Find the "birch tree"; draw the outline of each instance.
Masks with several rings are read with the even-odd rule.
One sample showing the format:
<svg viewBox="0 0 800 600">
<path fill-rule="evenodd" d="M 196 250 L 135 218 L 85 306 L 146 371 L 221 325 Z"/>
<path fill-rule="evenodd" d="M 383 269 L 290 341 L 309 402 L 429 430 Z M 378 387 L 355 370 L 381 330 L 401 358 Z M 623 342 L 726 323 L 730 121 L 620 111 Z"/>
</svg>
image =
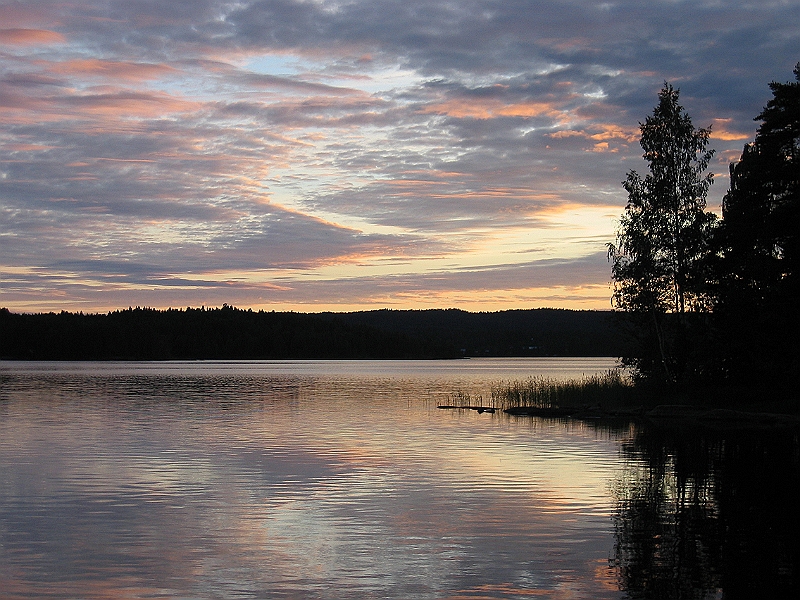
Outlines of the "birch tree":
<svg viewBox="0 0 800 600">
<path fill-rule="evenodd" d="M 608 245 L 614 288 L 612 302 L 614 307 L 637 315 L 645 341 L 639 356 L 629 357 L 627 362 L 637 368 L 641 375 L 653 375 L 657 370 L 670 381 L 676 381 L 685 370 L 687 355 L 683 332 L 686 312 L 706 312 L 711 305 L 701 267 L 709 248 L 711 230 L 716 217 L 705 210 L 707 193 L 714 176 L 706 171 L 714 152 L 708 149 L 710 128 L 695 129 L 689 116 L 679 102 L 679 91 L 666 82 L 653 112 L 640 127 L 640 143 L 650 171 L 643 179 L 636 171 L 630 171 L 622 185 L 628 194 L 628 202 L 620 221 L 615 243 Z"/>
</svg>

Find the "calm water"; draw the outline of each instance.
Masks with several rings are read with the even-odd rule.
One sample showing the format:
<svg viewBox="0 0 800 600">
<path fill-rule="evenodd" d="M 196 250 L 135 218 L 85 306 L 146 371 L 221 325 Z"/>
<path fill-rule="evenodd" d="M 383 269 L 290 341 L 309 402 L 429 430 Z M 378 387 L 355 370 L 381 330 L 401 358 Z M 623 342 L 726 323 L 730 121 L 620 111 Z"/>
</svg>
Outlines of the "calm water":
<svg viewBox="0 0 800 600">
<path fill-rule="evenodd" d="M 491 383 L 532 376 L 575 377 L 612 368 L 610 359 L 491 359 L 460 361 L 402 362 L 0 363 L 0 598 L 155 598 L 690 598 L 753 597 L 753 589 L 787 595 L 795 588 L 797 519 L 793 489 L 798 473 L 798 444 L 795 430 L 754 433 L 643 429 L 624 424 L 612 427 L 437 409 L 455 391 L 487 394 Z"/>
</svg>

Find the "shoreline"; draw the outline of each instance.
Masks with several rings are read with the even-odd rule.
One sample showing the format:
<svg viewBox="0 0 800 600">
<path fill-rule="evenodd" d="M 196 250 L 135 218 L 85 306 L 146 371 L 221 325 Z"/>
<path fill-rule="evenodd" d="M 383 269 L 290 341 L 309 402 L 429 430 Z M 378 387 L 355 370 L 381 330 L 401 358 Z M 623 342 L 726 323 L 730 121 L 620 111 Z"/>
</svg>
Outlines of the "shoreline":
<svg viewBox="0 0 800 600">
<path fill-rule="evenodd" d="M 661 404 L 651 408 L 635 407 L 605 409 L 601 406 L 577 406 L 549 407 L 518 406 L 503 409 L 495 407 L 470 405 L 438 405 L 437 409 L 450 410 L 473 410 L 480 414 L 501 412 L 514 417 L 536 417 L 549 419 L 600 422 L 616 422 L 645 423 L 662 427 L 693 425 L 713 429 L 743 429 L 800 428 L 800 416 L 792 414 L 721 408 L 705 408 L 683 404 Z"/>
</svg>

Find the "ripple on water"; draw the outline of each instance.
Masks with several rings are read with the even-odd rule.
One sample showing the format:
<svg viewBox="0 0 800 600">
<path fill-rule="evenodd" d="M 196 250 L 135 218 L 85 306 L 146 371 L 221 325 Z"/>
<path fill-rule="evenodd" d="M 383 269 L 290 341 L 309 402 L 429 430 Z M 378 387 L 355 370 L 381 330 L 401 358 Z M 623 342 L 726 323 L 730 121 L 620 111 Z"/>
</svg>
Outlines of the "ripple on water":
<svg viewBox="0 0 800 600">
<path fill-rule="evenodd" d="M 589 429 L 551 422 L 461 411 L 436 411 L 435 404 L 458 388 L 506 378 L 532 364 L 470 361 L 473 371 L 460 364 L 376 364 L 278 363 L 63 365 L 10 369 L 4 364 L 0 409 L 0 537 L 0 582 L 13 598 L 55 595 L 155 597 L 437 597 L 463 595 L 570 594 L 575 598 L 620 598 L 599 568 L 613 549 L 611 481 L 619 464 L 618 441 Z"/>
</svg>

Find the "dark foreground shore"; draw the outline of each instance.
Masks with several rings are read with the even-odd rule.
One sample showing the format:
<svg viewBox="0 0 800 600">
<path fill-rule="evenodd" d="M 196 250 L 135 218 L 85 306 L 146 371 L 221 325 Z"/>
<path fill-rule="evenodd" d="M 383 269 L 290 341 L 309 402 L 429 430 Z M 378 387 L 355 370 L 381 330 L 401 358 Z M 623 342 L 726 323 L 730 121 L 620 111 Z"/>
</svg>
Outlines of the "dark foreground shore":
<svg viewBox="0 0 800 600">
<path fill-rule="evenodd" d="M 502 412 L 512 416 L 593 421 L 612 421 L 643 422 L 663 426 L 684 426 L 691 425 L 719 429 L 769 428 L 800 427 L 800 416 L 786 413 L 753 411 L 721 408 L 706 408 L 681 404 L 664 404 L 650 408 L 640 407 L 632 407 L 604 408 L 600 406 L 582 406 L 546 407 L 519 406 L 502 409 L 489 406 L 451 405 L 438 405 L 439 409 L 473 410 L 479 413 L 489 413 Z"/>
<path fill-rule="evenodd" d="M 505 413 L 517 416 L 535 416 L 553 418 L 567 418 L 583 420 L 616 420 L 645 421 L 657 424 L 682 423 L 692 423 L 709 427 L 722 428 L 761 427 L 800 427 L 800 416 L 791 414 L 719 408 L 706 408 L 689 405 L 674 404 L 676 405 L 658 405 L 652 408 L 628 408 L 606 409 L 600 406 L 586 407 L 557 407 L 553 408 L 517 407 L 505 409 Z"/>
</svg>

